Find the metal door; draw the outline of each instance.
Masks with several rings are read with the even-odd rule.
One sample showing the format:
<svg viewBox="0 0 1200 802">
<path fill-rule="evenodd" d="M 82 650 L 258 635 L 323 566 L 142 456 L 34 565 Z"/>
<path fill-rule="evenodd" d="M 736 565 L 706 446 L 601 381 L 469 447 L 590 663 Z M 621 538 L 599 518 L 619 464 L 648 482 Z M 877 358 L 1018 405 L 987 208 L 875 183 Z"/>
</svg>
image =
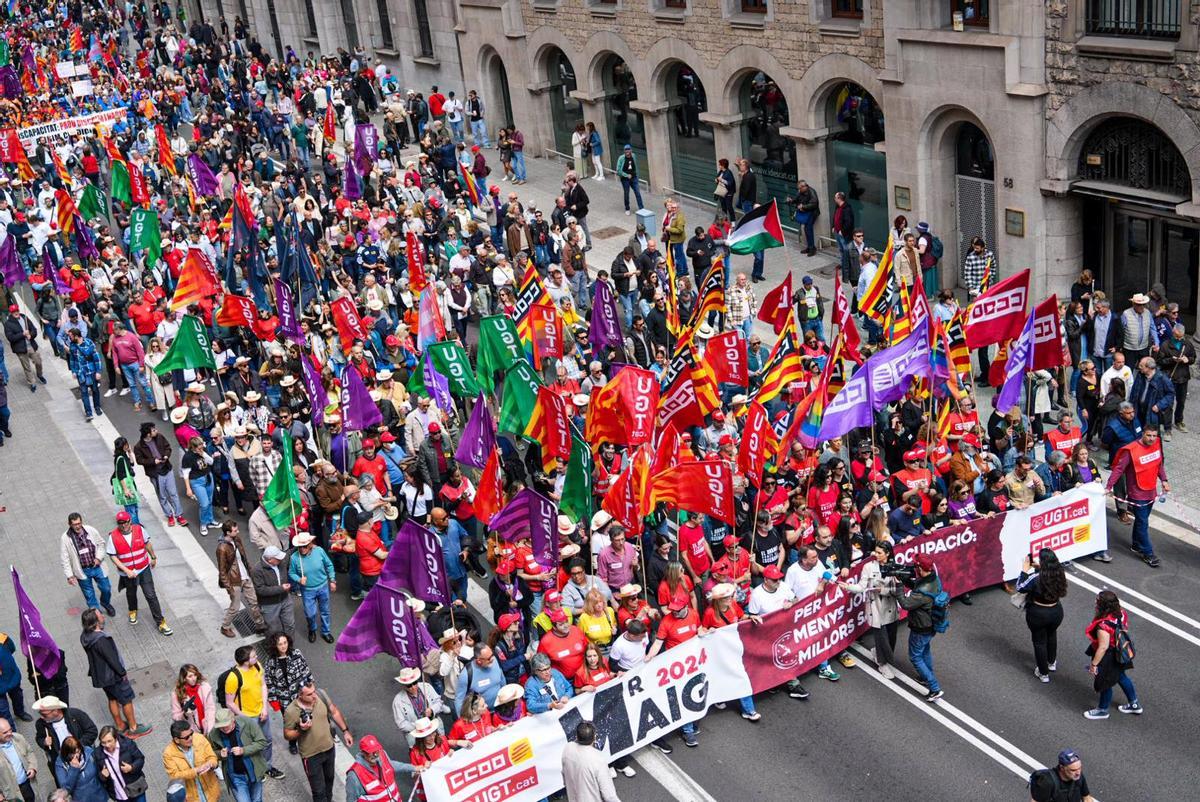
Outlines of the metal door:
<svg viewBox="0 0 1200 802">
<path fill-rule="evenodd" d="M 956 227 L 958 232 L 958 266 L 961 266 L 970 250 L 972 240 L 978 236 L 983 238 L 987 244 L 988 248 L 999 255 L 995 234 L 995 190 L 993 181 L 961 175 L 955 175 L 955 188 Z"/>
</svg>

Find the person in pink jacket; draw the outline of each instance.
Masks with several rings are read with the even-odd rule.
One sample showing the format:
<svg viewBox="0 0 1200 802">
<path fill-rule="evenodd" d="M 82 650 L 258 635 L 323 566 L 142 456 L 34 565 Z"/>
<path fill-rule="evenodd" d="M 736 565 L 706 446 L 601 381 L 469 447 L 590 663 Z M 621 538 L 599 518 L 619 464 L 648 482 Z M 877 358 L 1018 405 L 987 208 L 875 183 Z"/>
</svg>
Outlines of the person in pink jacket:
<svg viewBox="0 0 1200 802">
<path fill-rule="evenodd" d="M 171 696 L 171 709 L 172 719 L 176 721 L 187 721 L 192 728 L 201 733 L 208 733 L 213 727 L 217 704 L 211 685 L 196 666 L 192 664 L 184 664 L 180 670 L 176 686 Z"/>
<path fill-rule="evenodd" d="M 118 321 L 113 323 L 113 333 L 108 344 L 109 354 L 114 364 L 123 375 L 132 391 L 135 411 L 141 411 L 141 404 L 143 397 L 150 411 L 156 411 L 155 402 L 145 372 L 145 352 L 140 339 L 136 334 L 128 330 L 123 323 Z"/>
</svg>

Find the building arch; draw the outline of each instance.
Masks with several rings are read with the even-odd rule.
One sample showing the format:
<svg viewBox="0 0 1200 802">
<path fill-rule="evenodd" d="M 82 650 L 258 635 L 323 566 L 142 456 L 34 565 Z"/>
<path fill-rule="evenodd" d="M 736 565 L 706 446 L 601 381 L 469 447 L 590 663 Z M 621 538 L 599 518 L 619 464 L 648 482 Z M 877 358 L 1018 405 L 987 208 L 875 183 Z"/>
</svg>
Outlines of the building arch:
<svg viewBox="0 0 1200 802">
<path fill-rule="evenodd" d="M 1152 125 L 1171 141 L 1180 152 L 1190 171 L 1192 203 L 1200 203 L 1200 127 L 1172 99 L 1153 89 L 1133 83 L 1101 83 L 1088 88 L 1075 95 L 1050 116 L 1046 129 L 1046 170 L 1048 178 L 1067 181 L 1074 177 L 1081 151 L 1089 136 L 1104 122 L 1115 117 L 1132 117 Z"/>
<path fill-rule="evenodd" d="M 825 128 L 825 111 L 831 95 L 841 85 L 848 82 L 860 85 L 882 105 L 884 101 L 884 87 L 878 76 L 878 70 L 860 59 L 843 54 L 829 54 L 819 59 L 811 65 L 797 85 L 793 96 L 799 101 L 793 105 L 794 126 L 815 129 Z"/>
<path fill-rule="evenodd" d="M 479 50 L 477 72 L 482 95 L 486 104 L 487 116 L 493 126 L 506 126 L 514 122 L 514 113 L 513 102 L 507 69 L 503 57 L 492 45 L 485 45 Z"/>
<path fill-rule="evenodd" d="M 611 31 L 598 31 L 587 40 L 580 55 L 580 88 L 593 96 L 606 90 L 604 79 L 605 70 L 614 56 L 625 62 L 629 67 L 638 83 L 642 84 L 649 78 L 642 74 L 643 62 L 635 56 L 634 51 L 618 33 Z"/>
<path fill-rule="evenodd" d="M 672 69 L 681 63 L 688 66 L 699 78 L 706 87 L 722 85 L 711 74 L 701 53 L 679 39 L 672 37 L 667 37 L 658 40 L 650 47 L 642 61 L 646 66 L 644 72 L 648 102 L 659 103 L 667 101 L 670 95 L 666 80 L 673 75 Z"/>
<path fill-rule="evenodd" d="M 799 108 L 795 83 L 784 66 L 766 49 L 745 45 L 740 45 L 727 52 L 716 68 L 716 74 L 729 76 L 724 80 L 719 96 L 716 92 L 712 98 L 713 111 L 724 114 L 736 114 L 740 112 L 740 100 L 744 83 L 756 73 L 761 72 L 776 80 L 789 108 Z"/>
<path fill-rule="evenodd" d="M 556 51 L 562 52 L 573 65 L 582 64 L 580 56 L 570 45 L 570 41 L 561 36 L 560 32 L 549 26 L 543 26 L 530 33 L 526 40 L 524 49 L 527 55 L 528 61 L 526 74 L 533 77 L 533 83 L 538 84 L 544 82 L 550 65 L 550 60 Z"/>
</svg>

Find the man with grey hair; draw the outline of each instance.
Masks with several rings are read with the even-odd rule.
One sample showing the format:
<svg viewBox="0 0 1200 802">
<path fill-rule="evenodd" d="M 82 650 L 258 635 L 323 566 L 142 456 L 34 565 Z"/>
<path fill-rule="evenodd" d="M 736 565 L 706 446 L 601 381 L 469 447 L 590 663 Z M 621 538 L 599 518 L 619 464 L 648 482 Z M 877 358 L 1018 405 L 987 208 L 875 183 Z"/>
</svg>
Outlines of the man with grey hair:
<svg viewBox="0 0 1200 802">
<path fill-rule="evenodd" d="M 1137 364 L 1138 374 L 1134 379 L 1129 399 L 1135 406 L 1138 419 L 1146 428 L 1162 426 L 1164 440 L 1171 440 L 1170 427 L 1172 422 L 1171 409 L 1175 400 L 1175 392 L 1173 382 L 1160 372 L 1153 356 L 1144 356 Z"/>
<path fill-rule="evenodd" d="M 1188 387 L 1191 376 L 1191 366 L 1196 362 L 1196 349 L 1187 337 L 1184 324 L 1176 322 L 1172 327 L 1170 337 L 1160 343 L 1160 349 L 1157 355 L 1159 369 L 1173 384 L 1175 399 L 1173 422 L 1174 428 L 1182 433 L 1188 433 L 1183 419 Z"/>
<path fill-rule="evenodd" d="M 1095 301 L 1095 314 L 1085 323 L 1083 333 L 1088 338 L 1090 354 L 1099 374 L 1104 374 L 1112 364 L 1114 351 L 1120 346 L 1120 324 L 1111 311 L 1111 303 L 1106 299 L 1099 299 Z"/>
<path fill-rule="evenodd" d="M 262 617 L 270 633 L 281 633 L 294 637 L 294 605 L 290 594 L 292 588 L 286 570 L 280 567 L 286 557 L 285 553 L 277 546 L 268 546 L 262 553 L 261 562 L 250 571 L 250 576 L 257 598 Z"/>
<path fill-rule="evenodd" d="M 473 658 L 464 668 L 459 676 L 455 691 L 455 711 L 461 716 L 463 703 L 468 693 L 473 691 L 483 696 L 489 708 L 494 707 L 496 698 L 500 690 L 506 683 L 503 672 L 496 659 L 493 649 L 484 642 L 479 642 L 474 645 Z"/>
</svg>

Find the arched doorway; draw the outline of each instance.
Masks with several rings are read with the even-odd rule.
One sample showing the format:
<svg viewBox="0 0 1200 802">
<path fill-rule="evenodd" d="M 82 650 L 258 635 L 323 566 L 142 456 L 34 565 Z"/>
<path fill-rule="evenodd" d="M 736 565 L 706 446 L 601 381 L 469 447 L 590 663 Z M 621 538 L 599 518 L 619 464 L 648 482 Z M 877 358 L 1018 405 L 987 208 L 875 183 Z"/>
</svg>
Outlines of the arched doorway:
<svg viewBox="0 0 1200 802">
<path fill-rule="evenodd" d="M 860 85 L 844 81 L 830 90 L 826 104 L 826 124 L 832 132 L 827 141 L 828 183 L 831 197 L 822 199 L 824 205 L 831 206 L 833 192 L 844 192 L 855 215 L 857 226 L 863 229 L 868 243 L 877 247 L 883 247 L 890 226 L 887 184 L 886 155 L 874 149 L 876 144 L 885 140 L 884 112 L 875 98 Z"/>
<path fill-rule="evenodd" d="M 958 264 L 963 262 L 975 237 L 982 237 L 992 251 L 996 251 L 995 222 L 994 150 L 985 132 L 972 122 L 961 122 L 955 135 L 955 195 L 956 225 L 958 233 Z"/>
<path fill-rule="evenodd" d="M 512 126 L 514 119 L 509 83 L 506 69 L 502 59 L 499 54 L 492 51 L 486 58 L 484 71 L 488 88 L 486 95 L 487 100 L 491 105 L 489 116 L 493 128 Z"/>
<path fill-rule="evenodd" d="M 605 98 L 605 110 L 608 132 L 606 153 L 608 166 L 615 169 L 617 160 L 623 152 L 624 145 L 629 144 L 632 148 L 639 169 L 644 177 L 647 171 L 645 126 L 642 113 L 631 108 L 630 104 L 638 98 L 636 82 L 630 66 L 620 57 L 612 53 L 607 59 L 602 70 L 602 76 Z"/>
<path fill-rule="evenodd" d="M 552 48 L 547 57 L 547 79 L 550 85 L 548 96 L 551 108 L 551 116 L 554 138 L 554 151 L 569 158 L 572 154 L 571 138 L 576 125 L 584 121 L 582 103 L 569 94 L 577 89 L 576 71 L 565 53 L 557 48 Z"/>
<path fill-rule="evenodd" d="M 780 129 L 790 124 L 790 116 L 786 98 L 776 82 L 766 73 L 759 71 L 749 75 L 743 80 L 739 90 L 739 107 L 744 118 L 742 124 L 742 150 L 758 177 L 760 186 L 758 201 L 766 204 L 774 197 L 781 209 L 780 219 L 790 226 L 792 219 L 785 211 L 788 197 L 794 194 L 798 175 L 794 141 L 780 134 Z"/>
<path fill-rule="evenodd" d="M 673 189 L 680 193 L 708 202 L 713 202 L 712 192 L 715 184 L 716 164 L 714 132 L 709 124 L 699 121 L 699 115 L 708 109 L 705 89 L 698 75 L 686 64 L 679 62 L 667 69 L 665 88 L 671 115 L 670 124 L 672 149 L 671 154 Z"/>
<path fill-rule="evenodd" d="M 1128 306 L 1131 295 L 1146 292 L 1156 284 L 1162 284 L 1167 298 L 1180 304 L 1182 317 L 1190 330 L 1195 326 L 1197 307 L 1197 276 L 1200 253 L 1200 228 L 1195 221 L 1175 215 L 1175 206 L 1191 199 L 1191 176 L 1183 156 L 1173 142 L 1155 126 L 1138 119 L 1117 116 L 1100 123 L 1087 137 L 1079 154 L 1073 191 L 1083 196 L 1083 239 L 1084 267 L 1091 267 L 1118 312 Z"/>
</svg>

